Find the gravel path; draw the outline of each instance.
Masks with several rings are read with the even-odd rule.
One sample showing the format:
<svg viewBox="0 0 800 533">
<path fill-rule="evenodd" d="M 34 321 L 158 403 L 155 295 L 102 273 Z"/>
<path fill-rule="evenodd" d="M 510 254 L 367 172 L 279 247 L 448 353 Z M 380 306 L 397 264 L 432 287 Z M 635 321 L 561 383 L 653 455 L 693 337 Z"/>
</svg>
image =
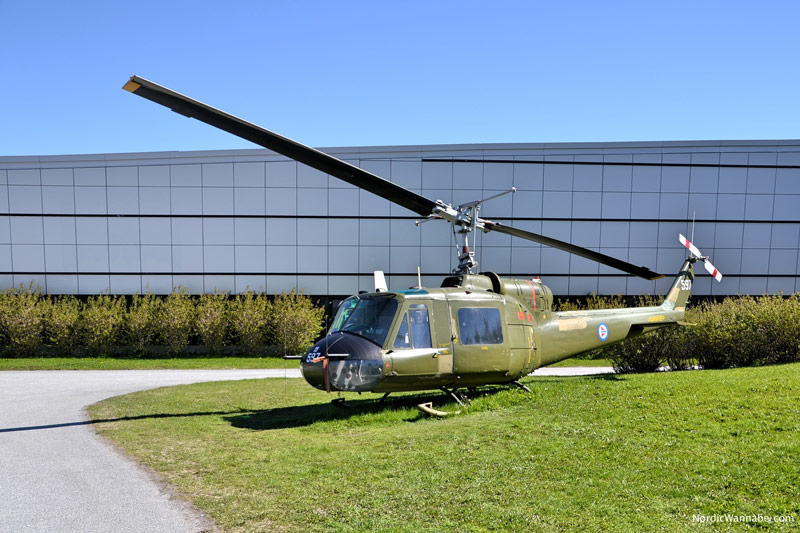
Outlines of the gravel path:
<svg viewBox="0 0 800 533">
<path fill-rule="evenodd" d="M 299 377 L 299 370 L 150 370 L 116 371 L 0 371 L 0 532 L 186 532 L 206 530 L 212 525 L 190 505 L 170 495 L 142 469 L 98 438 L 84 411 L 85 406 L 106 398 L 144 389 L 205 381 L 232 380 L 284 376 Z"/>
<path fill-rule="evenodd" d="M 268 370 L 153 370 L 93 371 L 0 371 L 0 532 L 181 532 L 202 531 L 213 528 L 213 523 L 186 502 L 170 494 L 143 469 L 117 452 L 97 436 L 84 410 L 86 406 L 109 397 L 152 388 L 198 382 L 266 378 L 300 378 L 299 370 L 272 369 Z M 572 376 L 613 372 L 610 368 L 561 367 L 539 369 L 533 375 L 552 376 Z"/>
<path fill-rule="evenodd" d="M 543 367 L 535 370 L 531 375 L 536 376 L 559 376 L 563 377 L 572 376 L 582 376 L 602 374 L 610 374 L 614 373 L 613 367 L 595 367 L 578 366 L 574 367 Z"/>
</svg>

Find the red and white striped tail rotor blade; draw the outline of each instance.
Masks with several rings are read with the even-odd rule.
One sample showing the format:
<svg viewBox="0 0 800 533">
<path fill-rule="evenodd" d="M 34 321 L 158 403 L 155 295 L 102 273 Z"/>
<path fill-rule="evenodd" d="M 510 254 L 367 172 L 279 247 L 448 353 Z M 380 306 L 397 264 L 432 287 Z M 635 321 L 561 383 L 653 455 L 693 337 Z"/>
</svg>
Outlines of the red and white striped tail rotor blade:
<svg viewBox="0 0 800 533">
<path fill-rule="evenodd" d="M 704 259 L 704 266 L 707 271 L 720 283 L 722 279 L 722 275 L 709 261 L 705 260 Z"/>
<path fill-rule="evenodd" d="M 696 247 L 681 234 L 679 234 L 679 239 L 682 245 L 688 249 L 694 255 L 700 259 L 702 255 L 697 247 Z"/>
<path fill-rule="evenodd" d="M 686 248 L 696 257 L 702 260 L 705 268 L 719 283 L 722 279 L 722 274 L 702 255 L 698 248 L 681 234 L 679 234 L 679 239 L 682 245 Z"/>
</svg>

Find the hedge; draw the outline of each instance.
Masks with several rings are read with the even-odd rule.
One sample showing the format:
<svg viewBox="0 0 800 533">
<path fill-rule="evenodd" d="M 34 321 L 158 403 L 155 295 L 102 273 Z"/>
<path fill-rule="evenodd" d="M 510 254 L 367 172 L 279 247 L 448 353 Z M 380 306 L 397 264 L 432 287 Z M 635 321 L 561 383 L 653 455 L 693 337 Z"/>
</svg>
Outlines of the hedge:
<svg viewBox="0 0 800 533">
<path fill-rule="evenodd" d="M 181 286 L 169 295 L 136 294 L 131 297 L 103 294 L 88 297 L 84 302 L 72 296 L 43 295 L 33 284 L 5 290 L 0 295 L 0 353 L 1 357 L 104 355 L 135 357 L 172 356 L 189 354 L 262 356 L 300 353 L 322 333 L 324 326 L 325 310 L 315 305 L 309 297 L 295 290 L 272 297 L 259 293 L 249 292 L 232 296 L 222 292 L 193 297 Z"/>
<path fill-rule="evenodd" d="M 685 321 L 691 325 L 669 327 L 593 352 L 591 356 L 610 358 L 618 372 L 647 372 L 662 368 L 678 370 L 697 366 L 712 369 L 765 365 L 800 361 L 800 292 L 788 297 L 782 295 L 729 297 L 718 303 L 704 302 L 687 310 Z M 619 297 L 592 297 L 584 308 L 620 307 L 623 300 Z M 576 304 L 559 302 L 563 308 L 574 309 Z"/>
<path fill-rule="evenodd" d="M 314 305 L 310 298 L 293 290 L 273 297 L 251 291 L 233 296 L 220 292 L 193 297 L 182 287 L 165 297 L 138 293 L 130 298 L 101 294 L 82 301 L 72 296 L 44 296 L 36 286 L 20 286 L 0 293 L 0 357 L 36 356 L 117 355 L 131 357 L 146 357 L 195 353 L 211 355 L 233 354 L 258 356 L 302 353 L 323 331 L 324 310 Z M 588 356 L 609 358 L 619 372 L 646 372 L 661 368 L 682 369 L 697 366 L 705 368 L 726 368 L 800 361 L 800 293 L 791 296 L 731 297 L 717 303 L 704 302 L 687 310 L 686 319 L 690 326 L 670 327 L 593 352 Z M 627 301 L 621 296 L 592 296 L 582 304 L 558 301 L 558 310 L 591 309 L 623 307 Z M 658 302 L 652 297 L 640 297 L 634 305 L 653 305 Z"/>
</svg>

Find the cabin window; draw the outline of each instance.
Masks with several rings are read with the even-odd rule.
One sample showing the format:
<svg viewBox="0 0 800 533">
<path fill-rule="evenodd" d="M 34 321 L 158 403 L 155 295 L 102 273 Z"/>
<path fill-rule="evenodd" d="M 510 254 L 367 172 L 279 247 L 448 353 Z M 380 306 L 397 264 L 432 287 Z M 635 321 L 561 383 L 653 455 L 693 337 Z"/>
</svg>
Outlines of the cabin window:
<svg viewBox="0 0 800 533">
<path fill-rule="evenodd" d="M 393 345 L 394 348 L 428 348 L 432 347 L 432 343 L 428 310 L 426 306 L 422 304 L 414 304 L 410 306 L 408 313 L 405 313 Z"/>
<path fill-rule="evenodd" d="M 493 308 L 460 308 L 457 313 L 458 317 L 461 344 L 466 345 L 491 344 L 503 344 L 502 324 L 499 309 Z"/>
</svg>

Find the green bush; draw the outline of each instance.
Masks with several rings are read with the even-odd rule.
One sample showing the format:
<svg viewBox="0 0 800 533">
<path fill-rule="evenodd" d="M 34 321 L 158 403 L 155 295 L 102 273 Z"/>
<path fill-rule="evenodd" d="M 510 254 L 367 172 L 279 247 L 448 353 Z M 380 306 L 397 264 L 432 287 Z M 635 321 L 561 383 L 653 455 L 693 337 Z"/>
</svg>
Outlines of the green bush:
<svg viewBox="0 0 800 533">
<path fill-rule="evenodd" d="M 0 339 L 6 355 L 13 356 L 29 355 L 37 352 L 43 343 L 43 337 L 45 305 L 41 303 L 43 299 L 40 294 L 40 288 L 31 283 L 29 287 L 21 286 L 5 290 L 0 297 Z"/>
<path fill-rule="evenodd" d="M 655 331 L 655 335 L 659 335 L 664 345 L 664 353 L 662 362 L 662 366 L 668 367 L 671 370 L 685 370 L 696 368 L 697 364 L 694 348 L 693 326 L 686 326 L 678 325 Z M 686 316 L 688 322 L 692 323 L 693 310 L 689 309 Z"/>
<path fill-rule="evenodd" d="M 152 294 L 134 295 L 128 307 L 123 297 L 104 295 L 91 297 L 83 304 L 73 296 L 50 297 L 41 295 L 39 288 L 32 284 L 0 292 L 0 349 L 4 356 L 35 355 L 46 352 L 61 355 L 75 355 L 84 347 L 91 354 L 97 355 L 122 352 L 139 356 L 162 353 L 164 347 L 170 354 L 183 354 L 192 343 L 204 345 L 207 351 L 219 353 L 227 343 L 234 344 L 244 355 L 264 355 L 267 345 L 271 343 L 280 354 L 298 354 L 322 332 L 324 310 L 314 306 L 310 298 L 296 291 L 279 295 L 271 301 L 264 295 L 249 291 L 230 299 L 224 292 L 192 298 L 183 287 L 164 298 Z M 800 293 L 790 297 L 774 296 L 728 298 L 718 304 L 704 303 L 687 310 L 686 321 L 695 326 L 666 328 L 593 352 L 589 356 L 609 357 L 621 371 L 647 371 L 662 366 L 678 369 L 699 365 L 705 368 L 721 368 L 782 363 L 800 360 Z M 573 302 L 558 302 L 559 310 L 597 309 L 623 307 L 627 301 L 621 296 L 593 296 L 582 307 Z M 639 297 L 635 305 L 656 305 L 662 300 L 654 297 Z"/>
<path fill-rule="evenodd" d="M 133 295 L 125 317 L 124 335 L 122 341 L 126 352 L 132 355 L 142 356 L 148 354 L 156 342 L 156 334 L 159 328 L 158 326 L 163 300 L 148 291 L 143 295 L 137 293 Z"/>
<path fill-rule="evenodd" d="M 266 326 L 270 304 L 265 295 L 248 291 L 237 295 L 232 303 L 231 314 L 231 321 L 232 329 L 236 343 L 243 355 L 263 355 L 265 351 L 266 335 Z"/>
<path fill-rule="evenodd" d="M 696 365 L 708 369 L 715 369 L 783 363 L 800 360 L 800 293 L 787 298 L 779 295 L 758 297 L 742 296 L 727 298 L 718 303 L 703 302 L 698 306 L 687 310 L 686 321 L 692 325 L 662 329 L 644 336 L 631 339 L 606 349 L 602 353 L 613 360 L 617 370 L 640 372 L 654 366 L 657 359 L 661 365 L 676 369 L 684 369 Z"/>
<path fill-rule="evenodd" d="M 196 326 L 198 339 L 208 353 L 220 354 L 228 339 L 229 319 L 229 303 L 227 293 L 217 291 L 213 294 L 203 294 L 197 301 L 197 322 Z"/>
<path fill-rule="evenodd" d="M 77 353 L 81 337 L 80 332 L 81 302 L 71 295 L 42 300 L 46 303 L 44 317 L 44 338 L 46 344 L 55 348 L 58 355 L 73 355 Z"/>
<path fill-rule="evenodd" d="M 40 289 L 32 284 L 0 292 L 0 355 L 9 357 L 46 354 L 62 356 L 69 355 L 126 355 L 139 356 L 186 353 L 189 346 L 201 344 L 207 352 L 220 354 L 228 343 L 238 347 L 240 353 L 247 355 L 264 355 L 269 344 L 279 353 L 297 353 L 311 343 L 323 329 L 324 309 L 314 306 L 310 298 L 295 290 L 279 295 L 271 302 L 266 295 L 249 291 L 230 299 L 225 292 L 192 297 L 181 286 L 165 298 L 151 293 L 133 295 L 128 306 L 125 297 L 105 294 L 89 297 L 84 304 L 74 296 L 52 297 L 40 294 Z"/>
<path fill-rule="evenodd" d="M 632 373 L 653 372 L 662 366 L 665 356 L 662 329 L 658 331 L 630 339 L 621 343 L 611 346 L 604 350 L 604 356 L 611 359 L 615 372 L 626 373 Z"/>
<path fill-rule="evenodd" d="M 155 327 L 160 344 L 165 347 L 168 353 L 174 355 L 182 353 L 190 343 L 190 338 L 194 330 L 196 321 L 196 312 L 194 300 L 184 287 L 178 287 L 163 300 L 158 312 Z"/>
<path fill-rule="evenodd" d="M 593 293 L 584 300 L 558 300 L 554 307 L 555 311 L 597 310 L 602 309 L 622 308 L 626 306 L 624 297 L 621 295 L 604 296 Z"/>
<path fill-rule="evenodd" d="M 117 296 L 111 296 L 107 294 L 89 297 L 86 303 L 83 307 L 79 322 L 79 328 L 81 344 L 85 346 L 88 353 L 92 355 L 107 355 L 114 351 L 120 339 L 126 307 L 124 298 Z"/>
<path fill-rule="evenodd" d="M 603 350 L 603 355 L 611 360 L 615 370 L 620 373 L 632 373 L 653 372 L 663 367 L 673 370 L 684 370 L 694 366 L 694 361 L 686 347 L 687 329 L 680 326 L 669 326 L 649 333 L 633 337 L 623 342 L 610 346 Z"/>
<path fill-rule="evenodd" d="M 698 324 L 692 328 L 692 348 L 700 365 L 706 368 L 724 368 L 770 364 L 797 361 L 800 354 L 800 297 L 796 294 L 788 298 L 780 296 L 764 296 L 757 298 L 746 296 L 727 298 L 719 304 L 703 304 L 694 321 Z"/>
<path fill-rule="evenodd" d="M 276 346 L 280 353 L 293 355 L 298 354 L 313 343 L 324 328 L 324 321 L 325 313 L 323 308 L 315 307 L 310 297 L 293 290 L 289 293 L 283 292 L 274 298 L 269 307 L 267 326 L 267 331 L 269 338 Z"/>
</svg>

